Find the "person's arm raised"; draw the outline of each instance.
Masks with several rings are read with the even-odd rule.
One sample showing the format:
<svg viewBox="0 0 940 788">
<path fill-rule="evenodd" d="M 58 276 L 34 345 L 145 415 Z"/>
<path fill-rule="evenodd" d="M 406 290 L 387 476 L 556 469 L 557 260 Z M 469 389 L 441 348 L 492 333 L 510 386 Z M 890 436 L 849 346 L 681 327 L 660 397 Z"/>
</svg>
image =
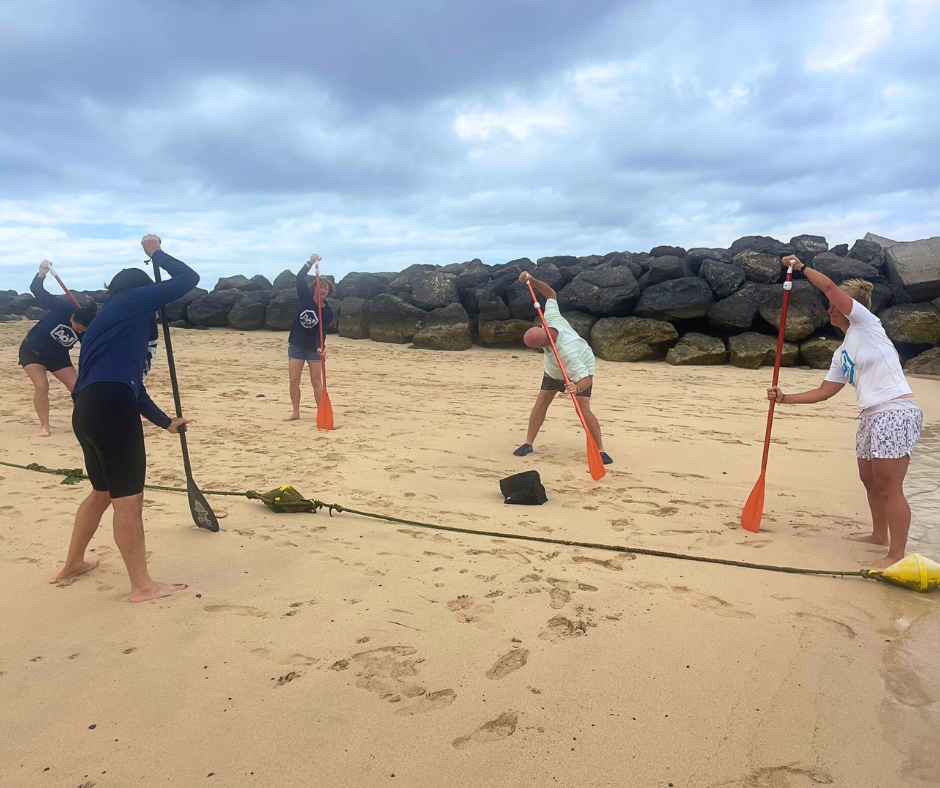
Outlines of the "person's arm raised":
<svg viewBox="0 0 940 788">
<path fill-rule="evenodd" d="M 789 266 L 792 262 L 795 270 L 803 273 L 805 277 L 829 299 L 830 303 L 844 315 L 849 315 L 853 308 L 854 300 L 827 276 L 822 273 L 804 265 L 795 255 L 790 255 L 782 259 L 783 266 Z"/>
<path fill-rule="evenodd" d="M 556 292 L 548 285 L 532 276 L 529 272 L 524 271 L 520 274 L 519 281 L 523 283 L 531 283 L 534 289 L 544 296 L 547 299 L 553 299 L 557 300 Z"/>
<path fill-rule="evenodd" d="M 144 311 L 155 311 L 169 303 L 178 299 L 195 288 L 199 281 L 199 275 L 185 263 L 169 255 L 161 249 L 161 240 L 156 235 L 146 235 L 140 243 L 154 266 L 158 266 L 170 274 L 171 279 L 138 288 L 132 291 L 134 302 Z"/>
<path fill-rule="evenodd" d="M 834 396 L 843 389 L 845 384 L 824 380 L 817 389 L 805 392 L 793 394 L 785 394 L 779 386 L 772 386 L 767 389 L 768 399 L 781 404 L 812 404 L 827 400 Z"/>
<path fill-rule="evenodd" d="M 35 298 L 48 309 L 52 309 L 62 305 L 62 300 L 46 291 L 44 287 L 44 280 L 52 265 L 50 261 L 44 260 L 40 266 L 39 271 L 32 281 L 30 287 L 30 291 Z"/>
</svg>

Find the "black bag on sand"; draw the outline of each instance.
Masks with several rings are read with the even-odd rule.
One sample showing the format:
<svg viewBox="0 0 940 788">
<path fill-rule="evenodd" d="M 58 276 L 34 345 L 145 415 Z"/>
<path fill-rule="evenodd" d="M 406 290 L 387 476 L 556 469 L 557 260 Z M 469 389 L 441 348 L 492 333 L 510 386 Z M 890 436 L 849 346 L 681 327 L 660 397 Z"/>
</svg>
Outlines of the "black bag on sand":
<svg viewBox="0 0 940 788">
<path fill-rule="evenodd" d="M 548 501 L 545 489 L 540 480 L 539 472 L 531 470 L 504 478 L 500 482 L 500 490 L 504 497 L 504 503 L 508 504 L 531 505 L 540 505 Z"/>
</svg>

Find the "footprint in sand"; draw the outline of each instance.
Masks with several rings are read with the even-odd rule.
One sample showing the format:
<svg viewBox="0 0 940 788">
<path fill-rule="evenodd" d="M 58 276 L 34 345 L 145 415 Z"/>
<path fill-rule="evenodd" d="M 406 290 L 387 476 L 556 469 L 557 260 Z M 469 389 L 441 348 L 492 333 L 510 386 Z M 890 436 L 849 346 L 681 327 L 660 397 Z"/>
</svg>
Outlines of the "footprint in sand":
<svg viewBox="0 0 940 788">
<path fill-rule="evenodd" d="M 582 564 L 591 564 L 615 571 L 623 571 L 622 563 L 626 561 L 631 561 L 636 559 L 636 555 L 632 553 L 623 553 L 614 558 L 603 560 L 590 557 L 577 555 L 572 558 L 573 563 Z"/>
<path fill-rule="evenodd" d="M 538 635 L 539 639 L 554 642 L 560 642 L 587 635 L 587 627 L 592 625 L 589 622 L 578 620 L 573 621 L 563 616 L 559 615 L 549 619 L 547 628 Z"/>
<path fill-rule="evenodd" d="M 487 627 L 486 617 L 492 612 L 492 608 L 486 605 L 478 604 L 472 596 L 462 595 L 447 603 L 446 607 L 455 613 L 457 620 L 461 623 L 475 623 L 481 628 Z"/>
<path fill-rule="evenodd" d="M 269 614 L 250 606 L 213 604 L 205 606 L 204 610 L 211 613 L 218 612 L 230 612 L 240 616 L 247 616 L 263 618 Z"/>
<path fill-rule="evenodd" d="M 418 674 L 418 665 L 423 662 L 423 658 L 413 658 L 417 652 L 415 648 L 408 646 L 389 646 L 355 654 L 347 660 L 339 660 L 329 668 L 338 671 L 345 670 L 351 661 L 360 668 L 356 686 L 379 695 L 383 699 L 387 699 L 391 702 L 398 702 L 403 697 L 409 698 L 423 696 L 426 691 L 422 686 L 406 681 Z"/>
<path fill-rule="evenodd" d="M 514 712 L 508 712 L 502 714 L 494 720 L 489 721 L 473 732 L 459 737 L 453 741 L 453 748 L 458 749 L 468 749 L 506 739 L 514 734 L 518 723 L 518 715 Z"/>
<path fill-rule="evenodd" d="M 498 680 L 523 667 L 527 662 L 529 652 L 527 649 L 515 648 L 501 656 L 487 672 L 486 677 L 493 680 Z"/>
<path fill-rule="evenodd" d="M 561 609 L 570 601 L 571 593 L 563 588 L 555 587 L 549 592 L 550 602 L 550 607 L 553 609 Z"/>
<path fill-rule="evenodd" d="M 671 590 L 678 596 L 689 600 L 693 606 L 700 609 L 712 611 L 718 615 L 726 617 L 747 618 L 755 618 L 752 613 L 736 608 L 726 601 L 718 597 L 698 592 L 683 586 L 674 586 Z"/>
<path fill-rule="evenodd" d="M 839 621 L 828 617 L 801 611 L 794 613 L 798 618 L 815 620 L 823 622 L 840 634 L 850 640 L 855 639 L 857 635 L 854 629 L 848 625 Z"/>
<path fill-rule="evenodd" d="M 433 693 L 429 693 L 415 702 L 407 706 L 400 708 L 395 711 L 395 716 L 411 716 L 436 711 L 451 705 L 456 700 L 456 692 L 452 689 L 445 689 Z"/>
<path fill-rule="evenodd" d="M 299 672 L 292 671 L 276 679 L 275 688 L 283 686 L 292 681 L 300 676 Z"/>
</svg>

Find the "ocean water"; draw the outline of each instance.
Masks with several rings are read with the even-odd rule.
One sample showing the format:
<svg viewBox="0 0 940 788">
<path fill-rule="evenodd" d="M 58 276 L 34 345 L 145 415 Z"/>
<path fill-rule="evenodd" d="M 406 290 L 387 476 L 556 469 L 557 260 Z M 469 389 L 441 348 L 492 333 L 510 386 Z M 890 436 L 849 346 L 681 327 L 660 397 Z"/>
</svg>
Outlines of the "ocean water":
<svg viewBox="0 0 940 788">
<path fill-rule="evenodd" d="M 907 549 L 907 553 L 916 552 L 940 562 L 940 426 L 932 425 L 924 428 L 919 442 L 913 456 L 905 482 L 905 491 L 912 510 L 912 521 Z"/>
</svg>

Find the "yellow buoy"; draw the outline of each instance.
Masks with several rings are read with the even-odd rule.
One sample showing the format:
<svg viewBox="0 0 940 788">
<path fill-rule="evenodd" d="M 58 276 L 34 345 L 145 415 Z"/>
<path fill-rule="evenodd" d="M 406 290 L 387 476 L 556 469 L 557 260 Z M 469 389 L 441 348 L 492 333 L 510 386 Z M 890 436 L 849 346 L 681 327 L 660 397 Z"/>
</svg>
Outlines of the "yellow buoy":
<svg viewBox="0 0 940 788">
<path fill-rule="evenodd" d="M 907 556 L 899 561 L 883 570 L 867 570 L 864 576 L 923 592 L 940 587 L 940 564 L 916 553 Z"/>
</svg>

